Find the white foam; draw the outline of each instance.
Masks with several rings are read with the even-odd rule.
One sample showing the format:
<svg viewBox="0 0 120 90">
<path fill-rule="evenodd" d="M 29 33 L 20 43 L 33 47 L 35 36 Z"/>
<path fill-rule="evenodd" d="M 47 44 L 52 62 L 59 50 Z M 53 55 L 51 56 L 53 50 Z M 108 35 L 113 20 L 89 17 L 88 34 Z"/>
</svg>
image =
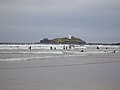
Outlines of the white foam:
<svg viewBox="0 0 120 90">
<path fill-rule="evenodd" d="M 28 45 L 0 45 L 0 49 L 28 49 L 31 45 L 31 49 L 50 49 L 51 46 L 53 49 L 55 48 L 58 49 L 63 49 L 64 46 L 69 47 L 69 45 L 65 44 L 57 44 L 59 45 L 53 44 L 32 44 Z"/>
<path fill-rule="evenodd" d="M 119 50 L 118 46 L 112 46 L 108 45 L 108 47 L 107 45 L 108 49 L 104 48 L 107 46 L 105 45 L 100 45 L 99 44 L 100 49 L 99 50 L 95 48 L 99 45 L 87 45 L 82 46 L 78 45 L 77 46 L 76 44 L 74 49 L 67 50 L 63 50 L 63 46 L 65 45 L 39 45 L 33 44 L 31 45 L 0 45 L 0 61 L 15 61 L 30 60 L 38 59 L 42 58 L 46 58 L 61 57 L 76 56 L 85 56 L 91 54 L 98 54 L 111 53 L 115 52 L 113 53 L 118 53 L 120 52 L 120 48 Z M 50 50 L 50 46 L 54 47 L 52 48 L 56 47 L 58 49 L 56 50 Z M 32 50 L 29 50 L 28 47 L 31 46 L 32 48 Z M 20 55 L 15 56 L 17 55 L 15 54 L 19 54 Z M 16 56 L 20 57 L 21 58 L 15 58 L 18 57 Z M 83 49 L 83 52 L 80 51 Z M 41 55 L 44 54 L 44 56 Z M 5 55 L 2 55 L 3 54 Z M 23 56 L 25 57 L 22 57 Z M 11 58 L 8 58 L 9 57 Z"/>
<path fill-rule="evenodd" d="M 43 56 L 35 57 L 37 56 L 33 57 L 35 56 L 31 57 L 26 57 L 22 58 L 24 57 L 18 58 L 12 58 L 0 59 L 0 61 L 5 61 L 3 62 L 8 61 L 20 61 L 33 60 L 37 60 L 49 58 L 55 58 L 64 57 L 77 56 L 87 56 L 85 55 L 80 55 L 76 54 L 78 55 L 73 54 L 69 55 L 71 54 L 67 55 L 61 55 L 63 56 L 59 55 L 53 55 L 49 56 L 45 55 L 47 56 Z"/>
</svg>

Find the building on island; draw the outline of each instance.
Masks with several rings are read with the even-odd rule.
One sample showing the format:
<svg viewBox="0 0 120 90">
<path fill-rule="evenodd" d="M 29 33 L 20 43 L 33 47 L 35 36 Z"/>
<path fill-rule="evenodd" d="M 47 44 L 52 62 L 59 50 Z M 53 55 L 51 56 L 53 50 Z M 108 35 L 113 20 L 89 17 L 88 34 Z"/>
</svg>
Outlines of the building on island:
<svg viewBox="0 0 120 90">
<path fill-rule="evenodd" d="M 68 39 L 71 39 L 72 37 L 70 33 L 68 36 Z"/>
</svg>

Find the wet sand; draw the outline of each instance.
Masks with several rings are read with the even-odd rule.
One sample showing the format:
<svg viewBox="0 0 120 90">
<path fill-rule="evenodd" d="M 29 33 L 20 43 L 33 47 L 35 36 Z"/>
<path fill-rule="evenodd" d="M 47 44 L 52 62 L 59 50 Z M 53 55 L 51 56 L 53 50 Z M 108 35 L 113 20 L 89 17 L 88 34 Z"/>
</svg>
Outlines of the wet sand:
<svg viewBox="0 0 120 90">
<path fill-rule="evenodd" d="M 0 90 L 120 90 L 120 53 L 111 53 L 107 54 L 93 54 L 86 56 L 79 56 L 59 57 L 47 58 L 35 60 L 20 61 L 0 62 Z"/>
</svg>

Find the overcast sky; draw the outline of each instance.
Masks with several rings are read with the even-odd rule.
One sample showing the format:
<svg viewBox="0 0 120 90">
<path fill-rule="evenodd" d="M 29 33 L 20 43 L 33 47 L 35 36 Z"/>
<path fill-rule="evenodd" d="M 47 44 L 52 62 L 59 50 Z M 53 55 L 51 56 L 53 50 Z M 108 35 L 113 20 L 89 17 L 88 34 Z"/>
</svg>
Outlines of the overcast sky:
<svg viewBox="0 0 120 90">
<path fill-rule="evenodd" d="M 120 0 L 0 0 L 0 42 L 34 42 L 38 41 L 43 38 L 47 37 L 50 38 L 63 37 L 67 37 L 69 33 L 74 36 L 78 37 L 86 41 L 87 42 L 106 42 L 110 43 L 115 42 L 120 42 Z"/>
</svg>

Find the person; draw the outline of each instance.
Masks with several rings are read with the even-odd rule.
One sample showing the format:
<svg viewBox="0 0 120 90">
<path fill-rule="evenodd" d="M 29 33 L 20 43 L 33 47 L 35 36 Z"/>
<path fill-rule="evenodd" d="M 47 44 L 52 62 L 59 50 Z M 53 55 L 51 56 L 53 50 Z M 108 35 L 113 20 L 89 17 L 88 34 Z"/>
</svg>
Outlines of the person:
<svg viewBox="0 0 120 90">
<path fill-rule="evenodd" d="M 29 48 L 31 51 L 31 46 Z"/>
<path fill-rule="evenodd" d="M 71 45 L 69 45 L 69 49 L 71 49 Z"/>
<path fill-rule="evenodd" d="M 66 48 L 67 50 L 67 45 Z"/>
<path fill-rule="evenodd" d="M 56 47 L 53 49 L 56 50 Z"/>
<path fill-rule="evenodd" d="M 81 51 L 82 52 L 84 52 L 83 48 Z"/>
<path fill-rule="evenodd" d="M 54 48 L 50 47 L 51 50 Z"/>
<path fill-rule="evenodd" d="M 97 48 L 98 49 L 99 49 L 98 45 Z"/>
<path fill-rule="evenodd" d="M 113 53 L 116 53 L 116 50 L 114 50 Z"/>
<path fill-rule="evenodd" d="M 65 46 L 63 46 L 63 49 L 65 49 Z"/>
</svg>

